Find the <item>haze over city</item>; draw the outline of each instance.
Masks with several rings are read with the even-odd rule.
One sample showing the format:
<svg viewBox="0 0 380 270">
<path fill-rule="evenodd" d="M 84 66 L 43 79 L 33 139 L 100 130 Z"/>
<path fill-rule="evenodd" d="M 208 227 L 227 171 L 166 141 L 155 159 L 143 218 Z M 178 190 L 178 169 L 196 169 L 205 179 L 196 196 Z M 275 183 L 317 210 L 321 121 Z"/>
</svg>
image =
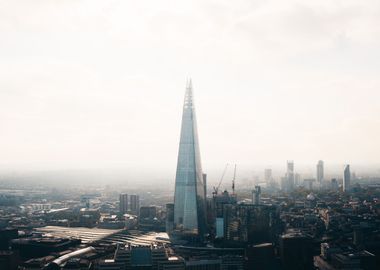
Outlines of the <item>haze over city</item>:
<svg viewBox="0 0 380 270">
<path fill-rule="evenodd" d="M 203 168 L 220 175 L 225 162 L 238 163 L 242 172 L 260 171 L 267 166 L 285 169 L 286 159 L 295 160 L 296 167 L 308 172 L 314 169 L 317 160 L 323 159 L 332 171 L 339 171 L 346 162 L 377 173 L 380 168 L 378 154 L 380 148 L 379 63 L 380 21 L 378 1 L 192 1 L 188 3 L 169 1 L 1 1 L 0 20 L 0 119 L 1 123 L 0 144 L 0 170 L 86 170 L 101 169 L 161 172 L 174 177 L 178 148 L 182 103 L 186 80 L 191 77 L 193 81 Z"/>
<path fill-rule="evenodd" d="M 380 50 L 380 2 L 373 0 L 197 0 L 191 1 L 149 0 L 145 1 L 97 0 L 0 0 L 0 270 L 349 270 L 375 270 L 380 263 Z"/>
</svg>

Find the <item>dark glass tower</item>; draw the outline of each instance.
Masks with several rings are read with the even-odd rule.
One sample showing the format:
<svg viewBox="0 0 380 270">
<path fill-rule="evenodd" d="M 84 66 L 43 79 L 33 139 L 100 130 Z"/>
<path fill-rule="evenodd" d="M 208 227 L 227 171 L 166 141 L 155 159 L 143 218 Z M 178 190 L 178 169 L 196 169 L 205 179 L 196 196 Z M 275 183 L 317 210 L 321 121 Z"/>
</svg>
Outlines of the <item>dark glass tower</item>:
<svg viewBox="0 0 380 270">
<path fill-rule="evenodd" d="M 205 195 L 201 162 L 198 139 L 196 119 L 195 110 L 193 102 L 192 84 L 191 79 L 187 84 L 183 110 L 181 132 L 176 175 L 174 205 L 174 220 L 176 228 L 196 233 L 201 235 L 205 233 L 205 214 L 206 210 Z"/>
</svg>

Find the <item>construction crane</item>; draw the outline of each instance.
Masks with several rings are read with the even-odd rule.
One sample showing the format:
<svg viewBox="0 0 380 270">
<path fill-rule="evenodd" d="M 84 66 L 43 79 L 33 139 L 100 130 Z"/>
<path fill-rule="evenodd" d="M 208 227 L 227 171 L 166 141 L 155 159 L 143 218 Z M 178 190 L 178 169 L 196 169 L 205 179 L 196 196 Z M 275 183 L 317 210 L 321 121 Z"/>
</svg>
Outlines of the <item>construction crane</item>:
<svg viewBox="0 0 380 270">
<path fill-rule="evenodd" d="M 235 195 L 235 187 L 236 173 L 236 165 L 235 163 L 234 172 L 232 183 L 232 194 Z"/>
<path fill-rule="evenodd" d="M 213 196 L 217 195 L 218 193 L 218 191 L 220 187 L 224 177 L 226 173 L 227 169 L 229 165 L 228 162 L 225 166 L 224 170 L 221 177 L 217 187 L 213 187 L 214 191 L 213 192 Z"/>
</svg>

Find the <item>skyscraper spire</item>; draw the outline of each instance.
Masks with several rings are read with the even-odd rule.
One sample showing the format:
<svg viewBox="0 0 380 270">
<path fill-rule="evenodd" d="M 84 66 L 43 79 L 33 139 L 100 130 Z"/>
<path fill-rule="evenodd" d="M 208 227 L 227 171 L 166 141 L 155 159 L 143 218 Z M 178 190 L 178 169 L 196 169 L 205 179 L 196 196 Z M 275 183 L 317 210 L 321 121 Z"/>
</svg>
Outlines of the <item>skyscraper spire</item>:
<svg viewBox="0 0 380 270">
<path fill-rule="evenodd" d="M 190 78 L 189 77 L 186 88 L 191 90 L 189 91 L 192 91 L 192 79 Z"/>
<path fill-rule="evenodd" d="M 181 132 L 176 173 L 174 207 L 174 221 L 177 228 L 202 234 L 205 229 L 205 212 L 206 210 L 204 189 L 199 147 L 197 129 L 195 110 L 193 102 L 192 82 L 191 79 L 187 81 L 183 110 Z"/>
<path fill-rule="evenodd" d="M 191 108 L 193 108 L 193 95 L 192 86 L 192 82 L 191 78 L 187 80 L 185 96 L 184 105 L 184 109 L 188 107 Z"/>
</svg>

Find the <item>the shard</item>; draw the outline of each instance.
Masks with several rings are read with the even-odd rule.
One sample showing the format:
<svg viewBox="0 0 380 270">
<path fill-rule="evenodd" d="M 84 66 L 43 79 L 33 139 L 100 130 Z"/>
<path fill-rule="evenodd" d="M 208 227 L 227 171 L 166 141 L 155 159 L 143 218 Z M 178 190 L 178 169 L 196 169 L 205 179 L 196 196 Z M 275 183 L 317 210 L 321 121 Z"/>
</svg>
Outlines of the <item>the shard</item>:
<svg viewBox="0 0 380 270">
<path fill-rule="evenodd" d="M 176 228 L 186 231 L 192 232 L 200 235 L 205 233 L 205 220 L 206 216 L 205 193 L 199 148 L 195 110 L 193 100 L 192 83 L 190 79 L 187 83 L 183 110 L 181 132 L 178 157 L 175 185 L 174 210 L 174 220 Z"/>
</svg>

